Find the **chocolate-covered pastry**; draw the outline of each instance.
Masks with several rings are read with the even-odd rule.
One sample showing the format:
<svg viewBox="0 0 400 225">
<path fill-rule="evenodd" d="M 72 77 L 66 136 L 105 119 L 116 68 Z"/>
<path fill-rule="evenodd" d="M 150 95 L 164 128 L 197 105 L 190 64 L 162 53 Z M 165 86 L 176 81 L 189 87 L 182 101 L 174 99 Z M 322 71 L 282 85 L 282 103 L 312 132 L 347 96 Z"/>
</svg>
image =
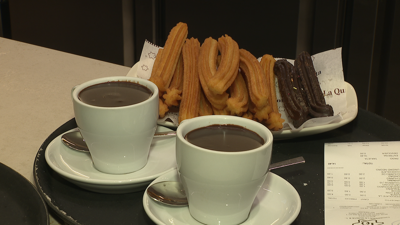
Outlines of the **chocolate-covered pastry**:
<svg viewBox="0 0 400 225">
<path fill-rule="evenodd" d="M 311 118 L 333 116 L 333 109 L 331 105 L 326 104 L 314 67 L 311 57 L 307 52 L 303 52 L 295 59 L 294 66 L 286 60 L 282 59 L 277 61 L 274 67 L 274 71 L 278 78 L 279 90 L 281 94 L 284 105 L 289 117 L 293 120 L 294 127 L 298 128 L 307 120 Z"/>
<path fill-rule="evenodd" d="M 293 120 L 293 124 L 296 128 L 301 126 L 305 121 L 309 119 L 308 112 L 306 104 L 303 99 L 298 87 L 294 87 L 292 81 L 295 76 L 294 66 L 285 59 L 282 59 L 275 62 L 274 71 L 278 79 L 279 88 L 285 108 L 289 116 Z"/>
<path fill-rule="evenodd" d="M 297 57 L 294 64 L 295 69 L 295 73 L 299 76 L 301 83 L 301 91 L 309 107 L 309 112 L 312 117 L 320 117 L 333 116 L 333 110 L 332 106 L 326 104 L 325 99 L 320 87 L 313 64 L 311 57 L 308 52 L 305 51 L 300 54 Z"/>
</svg>

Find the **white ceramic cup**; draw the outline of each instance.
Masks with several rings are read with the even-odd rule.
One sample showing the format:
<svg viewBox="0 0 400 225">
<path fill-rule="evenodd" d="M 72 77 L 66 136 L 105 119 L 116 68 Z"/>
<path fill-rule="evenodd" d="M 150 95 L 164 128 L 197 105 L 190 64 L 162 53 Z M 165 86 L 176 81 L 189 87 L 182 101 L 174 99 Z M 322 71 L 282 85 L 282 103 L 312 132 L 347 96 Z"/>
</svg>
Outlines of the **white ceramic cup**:
<svg viewBox="0 0 400 225">
<path fill-rule="evenodd" d="M 190 215 L 203 224 L 215 224 L 222 225 L 242 223 L 248 218 L 252 204 L 268 173 L 272 150 L 273 136 L 269 129 L 257 122 L 244 118 L 232 116 L 203 116 L 185 120 L 180 124 L 177 130 L 176 151 L 177 166 L 179 177 L 188 198 Z M 214 124 L 232 124 L 241 126 L 255 132 L 264 139 L 265 143 L 261 147 L 250 150 L 238 152 L 224 152 L 205 149 L 192 144 L 185 140 L 186 134 L 195 129 Z"/>
<path fill-rule="evenodd" d="M 91 80 L 79 85 L 75 86 L 72 91 L 72 95 L 75 118 L 80 131 L 89 149 L 95 168 L 104 173 L 117 174 L 130 173 L 141 169 L 147 164 L 150 146 L 157 126 L 158 110 L 158 89 L 155 84 L 145 79 L 122 76 L 118 77 L 108 77 Z M 90 105 L 81 101 L 78 96 L 81 91 L 87 87 L 97 84 L 109 82 L 110 81 L 124 81 L 135 82 L 147 87 L 154 93 L 149 99 L 137 104 L 119 107 L 101 107 Z"/>
</svg>

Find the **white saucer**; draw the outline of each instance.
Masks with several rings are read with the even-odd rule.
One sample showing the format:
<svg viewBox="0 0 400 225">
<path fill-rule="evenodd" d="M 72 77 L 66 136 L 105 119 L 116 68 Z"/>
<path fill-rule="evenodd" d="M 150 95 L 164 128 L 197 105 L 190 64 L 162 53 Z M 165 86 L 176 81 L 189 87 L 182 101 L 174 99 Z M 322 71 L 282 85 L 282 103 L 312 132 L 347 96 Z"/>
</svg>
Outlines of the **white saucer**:
<svg viewBox="0 0 400 225">
<path fill-rule="evenodd" d="M 301 202 L 300 197 L 294 187 L 284 179 L 270 172 L 262 188 L 259 192 L 254 202 L 248 219 L 242 224 L 245 225 L 257 225 L 261 224 L 268 225 L 289 225 L 295 220 L 299 213 L 301 208 Z M 169 224 L 180 225 L 186 224 L 194 225 L 202 225 L 193 218 L 192 218 L 187 207 L 174 207 L 163 205 L 150 199 L 145 192 L 143 198 L 143 205 L 147 214 L 157 225 L 165 225 Z M 150 184 L 163 181 L 178 181 L 178 175 L 176 169 L 159 177 Z"/>
<path fill-rule="evenodd" d="M 61 142 L 61 135 L 51 141 L 46 150 L 45 155 L 46 161 L 51 168 L 67 180 L 85 189 L 102 193 L 125 193 L 137 191 L 145 189 L 150 182 L 166 172 L 171 171 L 176 167 L 175 152 L 175 137 L 167 138 L 154 139 L 150 149 L 149 159 L 147 165 L 142 169 L 133 173 L 117 175 L 103 173 L 95 169 L 89 153 L 84 153 L 73 150 L 67 147 Z M 156 131 L 170 131 L 170 129 L 159 126 Z"/>
</svg>

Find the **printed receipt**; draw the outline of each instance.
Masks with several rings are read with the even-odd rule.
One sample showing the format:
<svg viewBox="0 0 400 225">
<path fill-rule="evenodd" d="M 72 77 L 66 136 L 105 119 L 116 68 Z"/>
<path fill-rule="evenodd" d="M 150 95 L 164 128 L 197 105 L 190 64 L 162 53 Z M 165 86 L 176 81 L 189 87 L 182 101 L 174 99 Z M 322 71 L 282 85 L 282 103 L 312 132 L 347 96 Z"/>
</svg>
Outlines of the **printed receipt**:
<svg viewBox="0 0 400 225">
<path fill-rule="evenodd" d="M 400 225 L 400 142 L 353 142 L 349 143 L 325 143 L 325 161 L 324 166 L 325 170 L 325 225 Z"/>
</svg>

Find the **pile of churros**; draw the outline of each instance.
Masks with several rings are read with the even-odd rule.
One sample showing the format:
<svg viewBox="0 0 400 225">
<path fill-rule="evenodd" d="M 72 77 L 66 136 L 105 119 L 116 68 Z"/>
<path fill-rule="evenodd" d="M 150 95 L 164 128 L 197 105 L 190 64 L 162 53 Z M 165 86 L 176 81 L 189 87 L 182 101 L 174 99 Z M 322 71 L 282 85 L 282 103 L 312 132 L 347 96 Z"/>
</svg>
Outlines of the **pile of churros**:
<svg viewBox="0 0 400 225">
<path fill-rule="evenodd" d="M 163 49 L 160 49 L 155 61 L 150 79 L 159 89 L 159 115 L 162 119 L 171 107 L 179 107 L 179 124 L 183 120 L 205 115 L 231 115 L 240 116 L 260 122 L 273 131 L 282 129 L 284 120 L 278 110 L 276 97 L 274 68 L 275 60 L 272 56 L 267 54 L 263 56 L 260 62 L 248 51 L 244 49 L 239 49 L 238 43 L 229 36 L 225 35 L 216 40 L 211 37 L 206 39 L 202 44 L 195 38 L 188 38 L 188 25 L 180 21 L 170 32 Z"/>
</svg>

